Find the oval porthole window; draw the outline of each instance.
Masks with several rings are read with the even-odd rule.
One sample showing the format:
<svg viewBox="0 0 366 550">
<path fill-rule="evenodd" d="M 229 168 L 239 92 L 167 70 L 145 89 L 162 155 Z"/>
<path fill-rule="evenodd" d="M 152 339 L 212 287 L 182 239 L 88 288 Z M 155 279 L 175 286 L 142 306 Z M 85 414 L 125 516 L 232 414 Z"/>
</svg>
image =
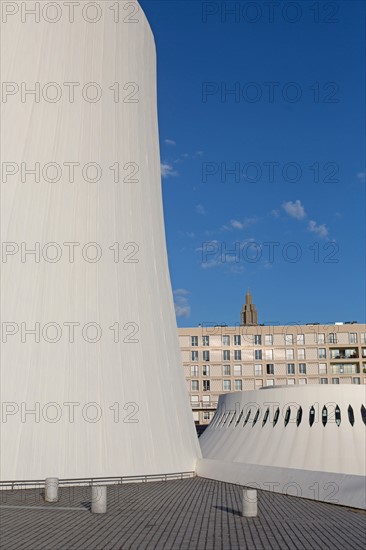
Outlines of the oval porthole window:
<svg viewBox="0 0 366 550">
<path fill-rule="evenodd" d="M 225 413 L 223 421 L 221 424 L 221 428 L 222 427 L 226 424 L 226 422 L 230 413 L 228 412 L 229 413 Z"/>
<path fill-rule="evenodd" d="M 229 423 L 229 426 L 231 426 L 235 419 L 237 413 L 236 412 L 235 410 L 234 413 L 232 415 L 231 419 Z"/>
<path fill-rule="evenodd" d="M 311 427 L 314 423 L 315 419 L 315 410 L 313 405 L 310 409 L 309 414 L 309 423 Z"/>
<path fill-rule="evenodd" d="M 341 412 L 339 406 L 337 405 L 335 409 L 335 421 L 338 427 L 340 426 L 341 422 Z"/>
<path fill-rule="evenodd" d="M 230 419 L 232 413 L 231 412 L 230 410 L 229 412 L 228 412 L 223 425 L 226 425 L 227 424 L 229 419 Z"/>
<path fill-rule="evenodd" d="M 269 409 L 268 407 L 264 415 L 264 417 L 262 423 L 262 428 L 265 425 L 268 419 L 269 415 Z"/>
<path fill-rule="evenodd" d="M 253 426 L 254 428 L 254 426 L 256 423 L 259 417 L 260 411 L 260 409 L 258 409 L 253 420 L 252 428 Z"/>
<path fill-rule="evenodd" d="M 221 419 L 222 421 L 222 414 L 220 410 L 217 415 L 218 416 L 214 418 L 213 423 L 213 424 L 215 428 L 219 426 Z"/>
<path fill-rule="evenodd" d="M 364 423 L 366 426 L 366 409 L 364 405 L 362 405 L 361 408 L 361 416 Z"/>
<path fill-rule="evenodd" d="M 326 406 L 324 406 L 322 410 L 322 423 L 324 427 L 327 423 L 328 417 L 328 411 Z"/>
<path fill-rule="evenodd" d="M 286 411 L 285 416 L 284 425 L 287 426 L 290 420 L 291 414 L 291 409 L 289 406 Z"/>
<path fill-rule="evenodd" d="M 247 414 L 244 422 L 243 427 L 246 426 L 247 422 L 248 423 L 251 413 L 251 409 L 250 409 Z"/>
<path fill-rule="evenodd" d="M 300 406 L 297 412 L 296 421 L 296 425 L 299 426 L 301 422 L 302 418 L 303 410 L 302 412 L 302 407 Z"/>
<path fill-rule="evenodd" d="M 279 418 L 280 410 L 281 409 L 277 408 L 274 415 L 273 424 L 273 428 L 277 423 Z"/>
<path fill-rule="evenodd" d="M 350 424 L 353 426 L 355 422 L 354 412 L 352 407 L 349 404 L 348 411 L 348 416 Z"/>
<path fill-rule="evenodd" d="M 236 426 L 238 425 L 241 420 L 241 419 L 243 415 L 243 410 L 241 410 L 240 414 L 236 422 Z"/>
</svg>

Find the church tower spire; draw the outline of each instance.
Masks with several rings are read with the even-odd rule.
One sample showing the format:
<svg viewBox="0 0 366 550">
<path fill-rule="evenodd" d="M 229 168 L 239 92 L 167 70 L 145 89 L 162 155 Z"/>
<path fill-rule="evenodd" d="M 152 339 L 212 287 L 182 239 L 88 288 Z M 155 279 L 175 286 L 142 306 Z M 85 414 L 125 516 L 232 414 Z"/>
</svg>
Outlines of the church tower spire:
<svg viewBox="0 0 366 550">
<path fill-rule="evenodd" d="M 246 301 L 242 308 L 241 313 L 241 320 L 240 324 L 248 326 L 258 325 L 258 315 L 256 307 L 252 301 L 252 296 L 250 292 L 249 287 L 246 296 Z"/>
</svg>

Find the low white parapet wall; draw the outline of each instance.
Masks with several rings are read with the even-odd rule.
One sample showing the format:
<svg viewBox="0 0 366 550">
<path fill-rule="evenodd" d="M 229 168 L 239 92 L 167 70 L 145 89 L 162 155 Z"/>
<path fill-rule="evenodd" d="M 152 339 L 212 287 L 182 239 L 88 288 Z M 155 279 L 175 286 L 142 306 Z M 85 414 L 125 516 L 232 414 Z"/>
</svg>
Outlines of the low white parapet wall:
<svg viewBox="0 0 366 550">
<path fill-rule="evenodd" d="M 366 509 L 365 478 L 361 476 L 314 471 L 299 470 L 286 468 L 281 468 L 229 462 L 209 459 L 200 459 L 197 464 L 197 476 L 235 484 L 245 487 L 251 487 L 261 490 L 325 502 L 331 504 L 343 505 L 354 508 Z"/>
</svg>

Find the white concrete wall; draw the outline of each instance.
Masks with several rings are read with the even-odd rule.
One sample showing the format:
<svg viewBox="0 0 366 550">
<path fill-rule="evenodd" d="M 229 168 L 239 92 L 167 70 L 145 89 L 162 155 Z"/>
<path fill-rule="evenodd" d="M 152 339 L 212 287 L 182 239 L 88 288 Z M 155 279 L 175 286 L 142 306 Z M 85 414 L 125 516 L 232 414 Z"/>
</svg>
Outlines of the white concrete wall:
<svg viewBox="0 0 366 550">
<path fill-rule="evenodd" d="M 20 8 L 27 2 L 18 2 L 19 11 L 6 19 L 1 28 L 2 81 L 28 85 L 58 83 L 64 93 L 58 102 L 36 101 L 28 96 L 24 102 L 16 92 L 1 103 L 1 162 L 26 163 L 30 166 L 55 162 L 61 167 L 65 162 L 98 163 L 103 171 L 100 181 L 93 183 L 82 178 L 79 170 L 74 182 L 69 181 L 65 170 L 60 181 L 51 184 L 42 175 L 38 183 L 30 175 L 23 184 L 20 172 L 1 184 L 1 223 L 2 241 L 27 244 L 27 248 L 54 242 L 61 246 L 62 258 L 56 264 L 41 260 L 38 264 L 29 256 L 24 264 L 17 253 L 1 264 L 1 319 L 15 326 L 56 323 L 63 329 L 59 342 L 49 343 L 42 335 L 38 344 L 31 335 L 22 343 L 20 330 L 1 345 L 1 396 L 6 414 L 1 427 L 1 480 L 40 479 L 51 476 L 66 478 L 152 474 L 194 470 L 199 450 L 182 368 L 167 260 L 163 219 L 157 115 L 155 43 L 149 24 L 136 1 L 135 16 L 129 16 L 131 7 L 121 12 L 118 24 L 113 19 L 112 2 L 96 2 L 102 13 L 100 21 L 92 23 L 81 16 L 81 7 L 76 9 L 74 22 L 70 24 L 64 3 L 59 1 L 62 18 L 52 25 L 42 14 L 39 23 L 29 16 L 22 22 Z M 75 329 L 75 342 L 71 343 L 64 323 L 97 323 L 103 331 L 97 343 L 89 343 L 81 335 L 81 328 Z M 103 256 L 96 264 L 85 261 L 79 250 L 89 242 L 99 243 Z M 102 91 L 102 98 L 94 103 L 84 100 L 80 91 L 89 82 L 97 83 Z M 131 242 L 138 245 L 137 263 L 125 263 L 126 256 L 135 248 L 123 250 L 124 245 Z M 139 170 L 134 182 L 121 181 L 131 172 L 123 169 L 126 163 L 135 163 Z M 82 243 L 76 250 L 74 263 L 69 262 L 65 242 Z M 66 82 L 78 82 L 73 103 L 68 100 Z M 120 181 L 116 183 L 109 167 L 118 161 L 121 167 Z M 110 247 L 120 242 L 120 261 L 116 262 Z M 119 343 L 114 343 L 114 333 L 110 327 L 119 322 Z M 119 102 L 110 89 L 116 82 L 120 85 Z M 76 403 L 74 422 L 70 420 L 70 407 L 64 403 Z M 135 343 L 125 342 L 136 328 Z M 36 416 L 24 412 L 36 408 Z M 92 401 L 98 405 L 83 410 Z M 100 420 L 92 421 L 101 412 Z"/>
</svg>

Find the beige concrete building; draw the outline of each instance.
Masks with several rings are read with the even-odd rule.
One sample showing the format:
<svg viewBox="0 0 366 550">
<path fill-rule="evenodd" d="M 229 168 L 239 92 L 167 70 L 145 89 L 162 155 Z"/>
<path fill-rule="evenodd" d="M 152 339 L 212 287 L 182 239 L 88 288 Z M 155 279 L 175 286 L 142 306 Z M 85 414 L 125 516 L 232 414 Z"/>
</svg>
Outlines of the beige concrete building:
<svg viewBox="0 0 366 550">
<path fill-rule="evenodd" d="M 314 384 L 366 384 L 366 325 L 353 322 L 347 322 L 323 325 L 315 324 L 279 326 L 252 325 L 253 317 L 249 315 L 249 325 L 242 324 L 235 326 L 202 326 L 178 329 L 185 376 L 195 421 L 200 424 L 206 424 L 210 422 L 216 408 L 219 395 L 235 391 L 252 390 L 267 386 Z M 249 292 L 246 298 L 246 303 L 252 304 Z"/>
</svg>

